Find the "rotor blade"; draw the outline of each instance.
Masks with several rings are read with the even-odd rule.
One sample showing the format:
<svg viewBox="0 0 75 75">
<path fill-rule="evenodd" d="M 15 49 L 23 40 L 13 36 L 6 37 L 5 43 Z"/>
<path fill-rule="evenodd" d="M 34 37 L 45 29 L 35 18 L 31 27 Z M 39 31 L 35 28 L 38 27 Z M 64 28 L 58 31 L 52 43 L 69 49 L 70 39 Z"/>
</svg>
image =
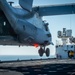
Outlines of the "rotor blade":
<svg viewBox="0 0 75 75">
<path fill-rule="evenodd" d="M 19 3 L 22 8 L 28 11 L 32 11 L 32 8 L 33 0 L 19 0 Z"/>
<path fill-rule="evenodd" d="M 75 3 L 71 4 L 66 4 L 60 5 L 48 6 L 44 6 L 34 7 L 33 10 L 39 13 L 40 16 L 46 16 L 53 15 L 57 15 L 70 14 L 75 14 Z"/>
</svg>

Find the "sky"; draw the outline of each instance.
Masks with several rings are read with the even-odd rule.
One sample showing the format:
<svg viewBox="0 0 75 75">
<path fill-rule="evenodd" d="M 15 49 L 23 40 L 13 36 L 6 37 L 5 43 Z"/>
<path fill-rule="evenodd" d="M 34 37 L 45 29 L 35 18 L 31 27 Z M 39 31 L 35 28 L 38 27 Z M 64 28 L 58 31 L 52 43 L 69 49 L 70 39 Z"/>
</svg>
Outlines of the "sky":
<svg viewBox="0 0 75 75">
<path fill-rule="evenodd" d="M 47 47 L 51 48 L 50 49 L 50 53 L 51 55 L 55 55 L 55 48 L 57 37 L 57 31 L 62 30 L 62 28 L 65 28 L 70 29 L 71 28 L 72 29 L 72 33 L 74 33 L 71 35 L 75 36 L 75 20 L 74 22 L 75 18 L 75 14 L 71 14 L 73 15 L 62 15 L 50 16 L 46 16 L 42 18 L 47 21 L 49 24 L 49 28 L 52 35 L 52 40 L 54 44 L 54 46 L 51 45 Z M 14 46 L 0 46 L 0 55 L 38 55 L 38 50 L 39 48 L 30 47 L 28 46 L 29 47 L 23 46 L 25 47 L 20 47 L 16 46 L 18 47 Z M 75 0 L 34 0 L 33 5 L 34 6 L 50 5 L 63 4 L 75 3 Z M 14 5 L 17 6 L 18 6 L 18 0 L 9 0 L 7 1 L 11 1 L 15 2 Z"/>
</svg>

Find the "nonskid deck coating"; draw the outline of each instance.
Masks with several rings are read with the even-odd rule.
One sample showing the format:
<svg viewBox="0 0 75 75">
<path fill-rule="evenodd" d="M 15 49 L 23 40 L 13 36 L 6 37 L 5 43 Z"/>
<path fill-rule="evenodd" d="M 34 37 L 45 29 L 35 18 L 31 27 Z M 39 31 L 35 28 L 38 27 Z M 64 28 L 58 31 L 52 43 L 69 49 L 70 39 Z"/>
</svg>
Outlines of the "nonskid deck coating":
<svg viewBox="0 0 75 75">
<path fill-rule="evenodd" d="M 14 61 L 8 62 L 1 62 L 0 65 L 0 75 L 14 75 L 12 74 L 17 75 L 75 75 L 75 60 L 73 59 L 68 59 L 62 60 L 54 59 L 56 60 L 52 59 L 48 59 L 46 60 L 38 60 L 24 61 L 16 61 L 12 62 Z"/>
</svg>

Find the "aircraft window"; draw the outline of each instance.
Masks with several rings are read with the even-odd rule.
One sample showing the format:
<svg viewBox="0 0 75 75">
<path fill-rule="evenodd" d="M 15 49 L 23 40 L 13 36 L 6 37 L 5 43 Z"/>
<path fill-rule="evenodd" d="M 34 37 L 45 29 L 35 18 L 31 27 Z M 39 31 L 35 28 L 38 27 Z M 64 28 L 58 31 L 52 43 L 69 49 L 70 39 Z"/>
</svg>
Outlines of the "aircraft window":
<svg viewBox="0 0 75 75">
<path fill-rule="evenodd" d="M 4 27 L 6 24 L 6 22 L 4 22 Z"/>
<path fill-rule="evenodd" d="M 25 30 L 25 25 L 23 25 L 23 29 Z"/>
</svg>

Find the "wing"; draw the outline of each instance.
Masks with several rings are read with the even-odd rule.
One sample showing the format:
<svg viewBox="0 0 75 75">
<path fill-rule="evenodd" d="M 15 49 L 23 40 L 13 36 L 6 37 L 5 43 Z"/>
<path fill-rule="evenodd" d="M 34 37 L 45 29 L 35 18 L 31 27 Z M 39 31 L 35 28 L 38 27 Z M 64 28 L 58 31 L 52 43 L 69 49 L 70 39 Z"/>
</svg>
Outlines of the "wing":
<svg viewBox="0 0 75 75">
<path fill-rule="evenodd" d="M 56 15 L 69 14 L 74 14 L 75 12 L 75 3 L 73 4 L 66 4 L 60 5 L 48 6 L 44 6 L 34 7 L 33 10 L 38 12 L 40 16 L 45 16 L 52 15 Z"/>
<path fill-rule="evenodd" d="M 28 11 L 32 11 L 32 8 L 33 0 L 19 0 L 19 3 L 22 8 Z"/>
</svg>

